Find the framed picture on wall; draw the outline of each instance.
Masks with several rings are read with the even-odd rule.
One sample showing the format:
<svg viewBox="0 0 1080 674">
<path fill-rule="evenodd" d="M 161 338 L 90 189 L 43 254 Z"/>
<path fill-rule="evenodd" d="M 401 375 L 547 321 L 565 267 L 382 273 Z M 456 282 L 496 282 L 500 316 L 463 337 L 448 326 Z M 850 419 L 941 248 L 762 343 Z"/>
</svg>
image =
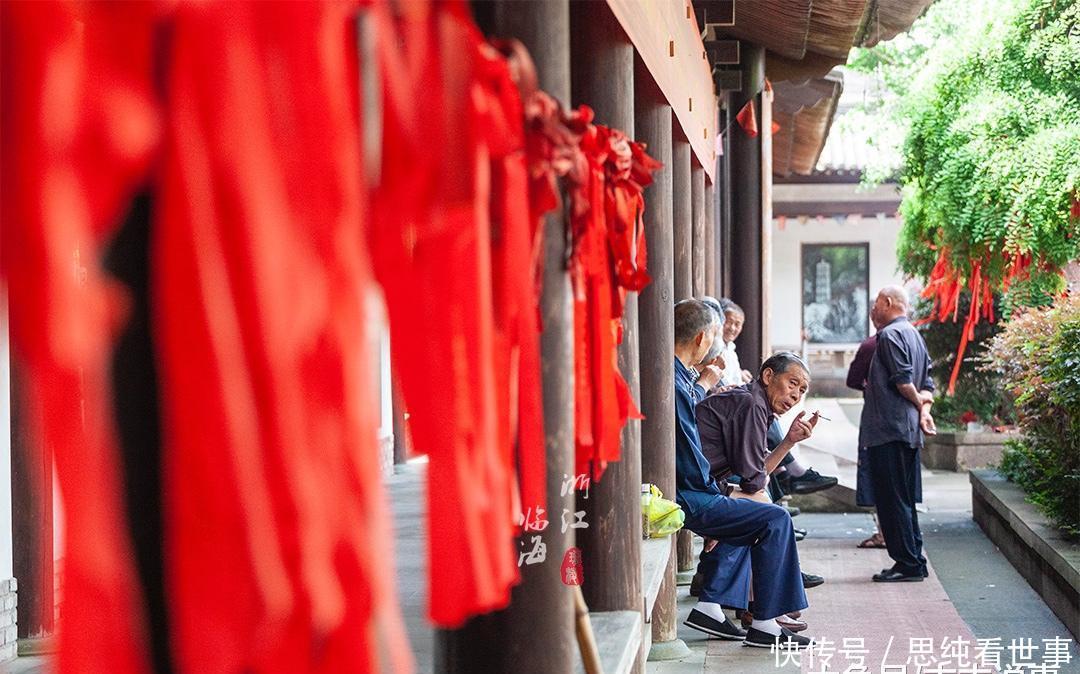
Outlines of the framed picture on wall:
<svg viewBox="0 0 1080 674">
<path fill-rule="evenodd" d="M 804 333 L 809 344 L 852 344 L 862 342 L 868 335 L 869 313 L 868 243 L 845 243 L 841 244 L 803 244 L 801 257 L 802 275 L 802 319 Z"/>
</svg>

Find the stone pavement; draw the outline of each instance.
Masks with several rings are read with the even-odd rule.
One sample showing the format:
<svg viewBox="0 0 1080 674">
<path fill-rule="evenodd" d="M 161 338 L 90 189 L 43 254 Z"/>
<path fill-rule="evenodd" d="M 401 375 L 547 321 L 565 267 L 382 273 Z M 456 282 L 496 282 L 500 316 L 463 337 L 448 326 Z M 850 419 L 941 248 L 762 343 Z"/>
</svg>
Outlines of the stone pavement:
<svg viewBox="0 0 1080 674">
<path fill-rule="evenodd" d="M 890 564 L 886 551 L 854 547 L 874 529 L 870 514 L 802 514 L 795 522 L 811 534 L 799 546 L 801 563 L 806 570 L 824 575 L 828 582 L 807 592 L 811 607 L 803 613 L 810 626 L 806 634 L 842 645 L 843 639 L 862 638 L 868 653 L 866 664 L 869 672 L 881 672 L 879 664 L 889 647 L 888 665 L 902 664 L 909 658 L 910 639 L 933 638 L 933 652 L 941 659 L 943 637 L 955 647 L 959 636 L 969 642 L 968 651 L 974 655 L 974 639 L 1000 639 L 1003 650 L 1001 671 L 1008 671 L 1011 641 L 1028 639 L 1041 650 L 1034 651 L 1034 661 L 1039 663 L 1044 640 L 1067 639 L 1070 661 L 1044 671 L 1080 674 L 1080 652 L 1065 627 L 971 519 L 970 490 L 965 473 L 927 472 L 924 487 L 927 511 L 920 514 L 925 546 L 932 575 L 925 582 L 884 585 L 872 583 L 869 576 Z M 680 624 L 679 636 L 690 646 L 693 656 L 680 662 L 647 663 L 648 674 L 679 674 L 723 672 L 754 674 L 777 671 L 776 658 L 766 650 L 747 648 L 738 643 L 710 639 Z M 685 587 L 679 589 L 680 622 L 685 619 L 695 602 Z M 838 651 L 826 671 L 842 672 L 854 662 Z M 803 663 L 802 671 L 822 671 L 822 663 Z M 789 662 L 786 671 L 800 670 Z M 916 640 L 915 651 L 924 644 Z M 908 674 L 917 670 L 909 665 Z"/>
</svg>

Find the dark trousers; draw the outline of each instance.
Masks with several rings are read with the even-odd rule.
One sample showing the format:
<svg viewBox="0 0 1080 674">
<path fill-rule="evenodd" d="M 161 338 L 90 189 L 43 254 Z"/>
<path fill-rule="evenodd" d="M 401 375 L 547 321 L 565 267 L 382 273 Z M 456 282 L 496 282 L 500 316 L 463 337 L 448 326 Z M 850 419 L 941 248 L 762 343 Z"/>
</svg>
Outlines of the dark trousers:
<svg viewBox="0 0 1080 674">
<path fill-rule="evenodd" d="M 755 619 L 769 619 L 807 607 L 791 519 L 785 510 L 777 506 L 749 500 L 717 496 L 709 505 L 686 517 L 685 528 L 702 536 L 718 540 L 718 545 L 711 551 L 702 555 L 698 570 L 705 576 L 700 600 L 738 608 L 746 607 L 752 578 Z"/>
<path fill-rule="evenodd" d="M 881 532 L 885 540 L 889 555 L 895 561 L 893 569 L 906 574 L 921 574 L 926 572 L 926 559 L 922 553 L 922 540 L 916 508 L 916 487 L 920 470 L 918 449 L 900 441 L 870 447 L 865 451 L 869 459 L 871 479 Z"/>
</svg>

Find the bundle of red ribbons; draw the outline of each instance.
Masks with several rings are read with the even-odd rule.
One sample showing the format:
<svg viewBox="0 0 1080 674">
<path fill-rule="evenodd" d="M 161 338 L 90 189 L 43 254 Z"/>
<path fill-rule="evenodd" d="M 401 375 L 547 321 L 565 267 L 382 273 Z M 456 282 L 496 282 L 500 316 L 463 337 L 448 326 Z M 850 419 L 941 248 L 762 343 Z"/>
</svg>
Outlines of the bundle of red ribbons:
<svg viewBox="0 0 1080 674">
<path fill-rule="evenodd" d="M 930 314 L 916 323 L 921 324 L 935 321 L 944 322 L 948 320 L 957 321 L 959 316 L 959 296 L 965 286 L 971 294 L 970 304 L 949 381 L 947 391 L 950 395 L 954 392 L 962 361 L 968 345 L 974 337 L 975 326 L 983 319 L 994 322 L 994 290 L 989 279 L 984 276 L 983 269 L 991 263 L 990 257 L 972 262 L 970 277 L 965 280 L 960 272 L 950 262 L 950 250 L 946 245 L 939 248 L 938 259 L 920 296 L 933 300 Z M 1030 253 L 1003 253 L 1005 269 L 1002 291 L 1006 291 L 1015 280 L 1025 278 L 1028 274 L 1032 259 Z"/>
<path fill-rule="evenodd" d="M 44 442 L 53 447 L 67 519 L 64 599 L 59 672 L 124 674 L 150 672 L 146 615 L 125 518 L 107 364 L 126 301 L 97 263 L 138 188 L 154 195 L 150 250 L 152 323 L 161 403 L 165 574 L 172 659 L 176 672 L 324 672 L 407 671 L 411 666 L 394 594 L 389 515 L 378 470 L 374 391 L 370 390 L 372 291 L 382 287 L 390 327 L 393 367 L 409 412 L 414 446 L 429 453 L 430 612 L 444 628 L 506 604 L 518 574 L 514 541 L 521 506 L 544 506 L 546 477 L 539 348 L 540 216 L 559 204 L 557 178 L 565 175 L 571 187 L 579 467 L 618 460 L 618 431 L 637 411 L 615 362 L 625 293 L 646 285 L 642 190 L 658 165 L 618 131 L 591 124 L 591 110 L 567 111 L 540 90 L 521 45 L 484 41 L 462 1 L 396 3 L 145 3 L 3 2 L 3 273 L 8 287 L 12 335 Z M 357 84 L 374 71 L 381 86 L 380 147 L 365 146 L 372 113 Z M 357 13 L 375 38 L 374 63 L 357 63 Z M 74 274 L 73 253 L 87 266 Z M 364 156 L 381 158 L 366 172 Z"/>
</svg>

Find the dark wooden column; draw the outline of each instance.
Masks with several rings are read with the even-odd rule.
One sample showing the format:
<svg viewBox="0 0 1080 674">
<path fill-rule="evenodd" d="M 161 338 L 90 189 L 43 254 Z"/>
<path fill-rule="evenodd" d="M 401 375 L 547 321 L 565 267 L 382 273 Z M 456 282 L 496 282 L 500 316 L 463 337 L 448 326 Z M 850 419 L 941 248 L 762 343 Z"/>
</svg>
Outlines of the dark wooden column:
<svg viewBox="0 0 1080 674">
<path fill-rule="evenodd" d="M 695 161 L 692 166 L 691 172 L 692 242 L 692 291 L 694 297 L 699 297 L 705 294 L 705 288 L 706 270 L 705 261 L 707 249 L 706 234 L 705 173 L 702 167 Z"/>
<path fill-rule="evenodd" d="M 692 271 L 692 212 L 691 153 L 690 145 L 676 122 L 673 131 L 672 154 L 673 215 L 674 275 L 674 301 L 679 301 L 693 296 Z M 683 574 L 678 583 L 685 584 L 691 582 L 685 573 L 694 567 L 691 548 L 692 534 L 681 530 L 677 535 L 677 572 Z"/>
<path fill-rule="evenodd" d="M 409 442 L 407 426 L 405 418 L 405 410 L 397 384 L 394 382 L 391 387 L 392 395 L 392 422 L 393 444 L 393 461 L 394 465 L 406 463 L 409 455 Z"/>
<path fill-rule="evenodd" d="M 674 327 L 673 323 L 674 261 L 672 222 L 672 111 L 640 58 L 635 58 L 635 133 L 637 140 L 644 142 L 650 155 L 664 164 L 664 168 L 654 174 L 654 182 L 645 191 L 645 228 L 648 250 L 648 268 L 653 281 L 641 294 L 639 302 L 641 398 L 641 409 L 646 418 L 642 423 L 642 481 L 655 484 L 670 498 L 675 494 L 674 435 Z M 689 649 L 677 636 L 677 601 L 675 585 L 676 559 L 673 547 L 652 615 L 652 646 L 648 660 L 678 659 L 689 654 Z"/>
<path fill-rule="evenodd" d="M 717 191 L 714 182 L 706 182 L 705 190 L 705 294 L 715 297 L 719 297 L 719 291 L 716 284 L 717 242 Z"/>
<path fill-rule="evenodd" d="M 631 421 L 623 434 L 620 461 L 609 464 L 599 483 L 593 483 L 588 499 L 578 498 L 578 508 L 585 510 L 588 527 L 577 531 L 584 567 L 583 593 L 591 611 L 642 610 L 640 486 L 641 481 L 640 422 Z M 572 2 L 571 7 L 571 91 L 574 104 L 587 104 L 595 110 L 597 123 L 619 129 L 631 136 L 634 132 L 634 49 L 607 4 L 600 2 Z M 629 293 L 624 314 L 624 341 L 618 353 L 619 366 L 636 396 L 640 388 L 638 354 L 637 295 Z"/>
<path fill-rule="evenodd" d="M 723 155 L 719 159 L 718 177 L 719 201 L 718 253 L 717 272 L 718 292 L 720 296 L 730 296 L 732 283 L 731 276 L 732 265 L 731 261 L 732 237 L 732 197 L 730 136 L 732 131 L 729 122 L 734 116 L 730 108 L 730 94 L 725 93 L 720 113 L 720 121 L 719 128 L 728 130 L 722 136 Z"/>
<path fill-rule="evenodd" d="M 693 296 L 691 248 L 692 243 L 691 148 L 676 121 L 674 125 L 672 149 L 673 220 L 674 266 L 674 298 L 676 302 Z"/>
<path fill-rule="evenodd" d="M 31 419 L 32 407 L 26 403 L 26 388 L 16 355 L 13 351 L 10 364 L 12 520 L 13 550 L 13 572 L 18 584 L 17 633 L 19 640 L 51 636 L 54 630 L 53 517 L 52 508 L 52 453 L 39 439 L 37 432 L 43 425 L 42 419 Z"/>
<path fill-rule="evenodd" d="M 745 309 L 745 319 L 743 330 L 736 343 L 741 365 L 753 373 L 762 360 L 763 319 L 762 212 L 761 144 L 760 135 L 751 138 L 736 123 L 729 129 L 732 188 L 732 257 L 731 298 Z M 749 100 L 753 100 L 758 124 L 761 125 L 761 86 L 764 76 L 764 48 L 748 43 L 742 43 L 743 91 L 732 93 L 731 113 L 737 114 Z"/>
<path fill-rule="evenodd" d="M 546 562 L 522 566 L 522 582 L 513 589 L 510 606 L 505 610 L 473 619 L 463 629 L 436 633 L 435 671 L 459 674 L 471 674 L 475 672 L 545 674 L 552 672 L 572 672 L 579 659 L 574 633 L 572 589 L 561 582 L 560 565 L 566 550 L 574 545 L 574 529 L 561 533 L 561 517 L 564 508 L 574 510 L 574 495 L 561 496 L 562 481 L 574 472 L 574 446 L 573 429 L 574 387 L 573 366 L 574 346 L 572 297 L 567 268 L 566 221 L 564 210 L 549 215 L 544 222 L 544 246 L 545 264 L 541 307 L 544 331 L 541 338 L 543 393 L 547 462 L 548 527 L 541 533 L 547 551 Z M 496 35 L 517 38 L 527 47 L 537 67 L 541 88 L 565 104 L 570 98 L 569 6 L 567 0 L 502 0 L 489 5 L 490 24 L 483 27 Z"/>
</svg>

